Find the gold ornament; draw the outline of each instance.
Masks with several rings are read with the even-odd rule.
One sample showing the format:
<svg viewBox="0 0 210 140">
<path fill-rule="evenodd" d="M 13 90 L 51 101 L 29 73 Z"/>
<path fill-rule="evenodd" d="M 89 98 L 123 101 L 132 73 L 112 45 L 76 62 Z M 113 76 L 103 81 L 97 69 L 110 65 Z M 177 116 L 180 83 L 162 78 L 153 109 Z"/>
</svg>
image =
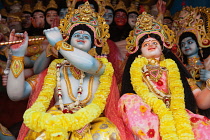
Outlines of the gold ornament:
<svg viewBox="0 0 210 140">
<path fill-rule="evenodd" d="M 32 10 L 30 4 L 24 4 L 22 10 L 22 12 L 27 12 L 32 13 Z"/>
<path fill-rule="evenodd" d="M 76 26 L 80 24 L 84 24 L 90 28 L 93 31 L 94 35 L 94 45 L 97 47 L 103 47 L 103 51 L 104 49 L 108 52 L 102 51 L 104 54 L 109 54 L 108 49 L 107 39 L 110 37 L 109 30 L 109 25 L 107 24 L 106 23 L 104 18 L 98 13 L 94 12 L 94 9 L 92 9 L 88 1 L 86 2 L 78 8 L 80 9 L 75 9 L 72 11 L 70 11 L 67 13 L 65 18 L 60 20 L 60 24 L 59 28 L 62 34 L 66 36 L 63 41 L 67 41 L 69 38 L 70 33 L 72 29 Z"/>
<path fill-rule="evenodd" d="M 105 6 L 109 6 L 110 7 L 114 10 L 114 6 L 111 4 L 110 0 L 106 0 L 106 2 Z"/>
<path fill-rule="evenodd" d="M 58 7 L 58 6 L 55 1 L 56 0 L 50 0 L 49 4 L 48 4 L 46 9 L 51 9 L 49 8 L 57 9 Z"/>
<path fill-rule="evenodd" d="M 63 50 L 70 51 L 74 51 L 74 47 L 69 44 L 66 42 L 62 40 L 60 41 L 58 41 L 55 45 L 55 49 L 58 50 L 62 49 Z"/>
<path fill-rule="evenodd" d="M 127 9 L 123 1 L 121 0 L 120 0 L 116 6 L 114 10 L 115 10 L 115 11 L 120 9 L 125 11 L 127 14 Z"/>
<path fill-rule="evenodd" d="M 20 57 L 16 56 L 12 56 L 12 59 L 11 68 L 10 68 L 15 78 L 16 78 L 20 75 L 24 68 L 24 56 Z"/>
<path fill-rule="evenodd" d="M 17 13 L 8 13 L 7 17 L 10 18 L 8 21 L 9 22 L 21 22 L 21 18 L 20 17 L 21 13 L 19 12 Z M 11 19 L 11 18 L 12 18 L 13 19 Z"/>
<path fill-rule="evenodd" d="M 105 8 L 106 0 L 93 0 L 97 3 L 98 7 L 98 14 L 101 16 L 103 16 L 105 12 Z M 69 6 L 68 10 L 69 8 L 69 11 L 71 11 L 75 9 L 75 6 L 77 2 L 78 1 L 80 0 L 68 0 L 66 1 L 68 8 Z"/>
<path fill-rule="evenodd" d="M 179 36 L 185 32 L 192 32 L 196 36 L 200 47 L 204 48 L 209 47 L 210 43 L 210 33 L 208 28 L 210 25 L 209 21 L 210 19 L 210 13 L 209 8 L 201 7 L 196 7 L 194 8 L 190 6 L 186 6 L 188 7 L 185 7 L 181 10 L 179 15 L 177 19 L 175 20 L 174 21 L 173 25 L 175 30 L 173 31 L 176 33 L 177 41 L 177 45 L 179 45 Z"/>
<path fill-rule="evenodd" d="M 129 37 L 126 38 L 127 43 L 126 48 L 130 54 L 135 53 L 138 49 L 139 48 L 138 43 L 139 39 L 143 36 L 147 34 L 154 33 L 154 34 L 158 34 L 161 38 L 164 44 L 163 44 L 165 47 L 171 49 L 175 42 L 175 38 L 174 33 L 173 31 L 169 29 L 167 25 L 163 25 L 155 20 L 154 17 L 149 14 L 148 14 L 145 12 L 142 13 L 142 14 L 138 16 L 136 24 L 133 30 L 130 32 Z"/>
<path fill-rule="evenodd" d="M 43 5 L 42 1 L 38 1 L 34 7 L 33 12 L 38 11 L 36 10 L 40 10 L 44 12 L 46 11 L 46 7 L 44 6 Z"/>
<path fill-rule="evenodd" d="M 128 9 L 128 13 L 135 12 L 135 13 L 139 14 L 139 12 L 137 8 L 134 3 L 131 3 L 130 7 Z"/>
</svg>

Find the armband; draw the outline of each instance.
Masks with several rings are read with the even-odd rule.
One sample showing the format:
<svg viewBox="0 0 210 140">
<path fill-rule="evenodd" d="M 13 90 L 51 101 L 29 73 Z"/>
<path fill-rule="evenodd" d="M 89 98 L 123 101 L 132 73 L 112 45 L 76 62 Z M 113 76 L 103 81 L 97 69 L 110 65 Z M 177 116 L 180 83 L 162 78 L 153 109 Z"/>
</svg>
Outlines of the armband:
<svg viewBox="0 0 210 140">
<path fill-rule="evenodd" d="M 11 68 L 10 66 L 10 68 L 15 78 L 16 78 L 20 75 L 24 68 L 24 56 L 20 57 L 16 56 L 12 56 Z"/>
<path fill-rule="evenodd" d="M 58 41 L 55 45 L 55 49 L 58 50 L 62 49 L 68 51 L 74 51 L 74 47 L 69 44 L 66 42 L 62 40 L 60 41 Z"/>
</svg>

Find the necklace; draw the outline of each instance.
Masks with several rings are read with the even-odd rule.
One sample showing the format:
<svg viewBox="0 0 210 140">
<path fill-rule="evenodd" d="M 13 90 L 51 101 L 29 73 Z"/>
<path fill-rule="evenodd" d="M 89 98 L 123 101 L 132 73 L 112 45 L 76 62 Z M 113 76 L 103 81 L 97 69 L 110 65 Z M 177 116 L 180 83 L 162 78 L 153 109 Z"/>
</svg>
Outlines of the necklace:
<svg viewBox="0 0 210 140">
<path fill-rule="evenodd" d="M 163 71 L 167 72 L 167 69 L 163 67 L 157 66 L 155 67 L 159 67 L 159 71 L 161 71 L 159 75 L 160 76 L 158 80 L 155 80 L 155 81 L 152 79 L 151 78 L 151 72 L 152 70 L 147 67 L 149 67 L 152 65 L 147 66 L 149 65 L 145 65 L 143 68 L 143 77 L 142 77 L 144 82 L 148 85 L 148 87 L 152 92 L 156 94 L 156 95 L 159 99 L 163 100 L 166 105 L 167 108 L 171 107 L 170 106 L 170 102 L 171 94 L 169 89 L 168 92 L 164 92 L 164 90 L 158 89 L 154 83 L 153 82 L 153 81 L 156 82 L 158 86 L 163 86 L 163 84 L 164 84 L 162 80 L 159 79 L 162 77 L 162 75 Z M 167 83 L 166 86 L 168 89 L 168 85 L 170 84 Z M 167 77 L 165 78 L 167 79 Z M 167 82 L 169 82 L 167 81 L 165 81 Z"/>
<path fill-rule="evenodd" d="M 103 63 L 106 67 L 104 73 L 100 77 L 99 81 L 100 83 L 97 90 L 94 95 L 94 97 L 90 104 L 89 104 L 83 108 L 72 114 L 67 113 L 58 115 L 52 115 L 46 112 L 47 108 L 49 107 L 50 101 L 53 98 L 54 90 L 58 84 L 56 84 L 56 76 L 57 78 L 56 72 L 58 71 L 59 64 L 56 68 L 56 64 L 64 62 L 62 59 L 55 59 L 50 65 L 48 69 L 47 75 L 45 77 L 44 83 L 41 91 L 37 99 L 31 108 L 26 110 L 23 117 L 25 125 L 31 129 L 38 132 L 45 131 L 47 135 L 47 139 L 54 139 L 59 137 L 60 139 L 68 137 L 68 132 L 71 131 L 77 130 L 83 127 L 99 116 L 103 111 L 106 104 L 106 101 L 110 92 L 112 81 L 113 72 L 113 68 L 110 62 L 105 58 L 96 58 Z"/>
<path fill-rule="evenodd" d="M 184 91 L 180 77 L 179 69 L 174 61 L 170 59 L 164 59 L 166 60 L 160 62 L 160 66 L 165 67 L 167 68 L 168 72 L 169 88 L 171 92 L 171 101 L 170 108 L 167 108 L 165 104 L 162 100 L 157 98 L 157 97 L 154 93 L 150 92 L 146 84 L 144 83 L 142 78 L 143 76 L 142 68 L 146 65 L 148 64 L 148 60 L 144 57 L 140 57 L 135 59 L 131 66 L 130 72 L 131 76 L 131 80 L 134 90 L 152 109 L 154 113 L 158 115 L 160 123 L 160 134 L 163 140 L 172 139 L 194 139 L 194 136 L 187 112 L 186 112 L 185 108 L 184 95 Z"/>
<path fill-rule="evenodd" d="M 79 101 L 79 103 L 84 105 L 88 103 L 90 100 L 92 96 L 92 86 L 94 77 L 92 76 L 90 77 L 88 85 L 88 95 L 85 99 L 81 101 L 79 100 L 83 90 L 82 86 L 84 77 L 85 77 L 84 72 L 80 71 L 81 72 L 78 72 L 82 74 L 78 77 L 82 77 L 80 78 L 80 82 L 77 93 L 78 93 L 78 96 L 76 97 L 75 98 L 72 92 L 72 89 L 70 79 L 69 80 L 68 75 L 67 68 L 68 70 L 68 65 L 64 65 L 63 72 L 65 81 L 66 81 L 67 88 L 68 94 L 71 99 L 76 102 L 77 101 Z"/>
</svg>

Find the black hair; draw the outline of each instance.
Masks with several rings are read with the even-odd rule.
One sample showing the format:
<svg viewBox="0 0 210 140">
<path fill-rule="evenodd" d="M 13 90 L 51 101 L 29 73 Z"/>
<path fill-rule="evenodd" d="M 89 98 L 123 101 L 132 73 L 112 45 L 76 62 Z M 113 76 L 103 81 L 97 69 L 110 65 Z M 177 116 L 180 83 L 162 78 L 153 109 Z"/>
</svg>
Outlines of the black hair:
<svg viewBox="0 0 210 140">
<path fill-rule="evenodd" d="M 24 11 L 21 13 L 26 14 L 30 14 L 32 17 L 32 13 L 27 11 Z"/>
<path fill-rule="evenodd" d="M 96 1 L 94 0 L 88 0 L 89 4 L 95 5 L 94 6 L 95 12 L 99 12 L 98 9 L 99 11 L 99 7 Z M 85 3 L 85 1 L 78 1 L 75 6 L 75 10 L 76 8 L 77 10 L 80 5 Z"/>
<path fill-rule="evenodd" d="M 138 46 L 139 44 L 139 48 L 138 51 L 133 54 L 131 54 L 128 58 L 124 71 L 122 81 L 122 87 L 121 91 L 122 91 L 121 95 L 125 94 L 126 93 L 135 93 L 131 84 L 130 75 L 130 69 L 131 65 L 135 59 L 138 55 L 141 55 L 141 46 L 145 39 L 151 37 L 156 39 L 164 49 L 163 50 L 163 54 L 166 59 L 169 58 L 173 60 L 174 60 L 178 67 L 179 68 L 181 80 L 183 84 L 185 97 L 185 104 L 187 109 L 195 113 L 197 107 L 194 96 L 190 87 L 188 83 L 187 78 L 192 78 L 188 71 L 186 69 L 182 62 L 168 49 L 163 46 L 163 41 L 162 41 L 160 36 L 156 34 L 151 33 L 151 34 L 144 35 L 139 41 Z"/>
<path fill-rule="evenodd" d="M 190 32 L 185 32 L 181 34 L 179 38 L 179 46 L 181 50 L 181 42 L 184 38 L 189 37 L 190 37 L 194 40 L 195 40 L 198 50 L 200 48 L 199 45 L 197 38 L 194 33 Z M 184 64 L 188 64 L 187 57 L 186 55 L 183 55 L 183 62 Z M 200 51 L 198 51 L 198 54 L 200 58 L 201 62 L 203 62 L 203 59 Z"/>
<path fill-rule="evenodd" d="M 129 14 L 133 14 L 131 13 L 138 15 L 136 16 L 140 15 L 136 12 L 134 10 L 133 12 L 129 12 L 128 15 L 129 17 Z"/>
<path fill-rule="evenodd" d="M 165 17 L 164 18 L 164 19 L 168 19 L 172 21 L 173 23 L 173 19 L 171 17 L 167 16 Z"/>
<path fill-rule="evenodd" d="M 32 16 L 33 18 L 34 13 L 38 12 L 42 12 L 45 16 L 45 12 L 41 10 L 36 10 L 32 12 Z"/>
</svg>

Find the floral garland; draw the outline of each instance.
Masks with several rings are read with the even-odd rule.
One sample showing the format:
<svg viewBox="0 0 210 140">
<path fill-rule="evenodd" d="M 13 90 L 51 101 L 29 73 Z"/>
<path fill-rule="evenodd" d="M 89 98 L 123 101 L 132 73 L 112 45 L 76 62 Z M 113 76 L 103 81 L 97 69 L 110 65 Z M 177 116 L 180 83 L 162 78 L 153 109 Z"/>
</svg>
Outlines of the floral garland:
<svg viewBox="0 0 210 140">
<path fill-rule="evenodd" d="M 49 67 L 48 70 L 47 74 L 44 80 L 44 84 L 40 93 L 36 101 L 24 114 L 23 119 L 24 117 L 24 122 L 26 126 L 33 130 L 37 132 L 45 131 L 46 137 L 48 139 L 66 139 L 68 136 L 68 131 L 72 131 L 77 130 L 81 128 L 92 121 L 96 118 L 100 116 L 104 109 L 106 104 L 106 100 L 110 92 L 111 83 L 112 83 L 113 70 L 112 65 L 108 62 L 106 58 L 98 58 L 106 67 L 104 73 L 100 77 L 99 82 L 100 80 L 100 84 L 95 94 L 94 93 L 94 98 L 90 104 L 73 114 L 69 114 L 69 113 L 58 115 L 54 115 L 54 116 L 46 112 L 47 109 L 53 96 L 55 87 L 56 87 L 56 63 L 60 63 L 64 60 L 62 59 L 57 59 L 52 62 Z"/>
<path fill-rule="evenodd" d="M 184 91 L 181 80 L 180 79 L 179 69 L 178 69 L 176 64 L 173 60 L 169 59 L 166 59 L 160 62 L 160 66 L 165 67 L 168 69 L 168 80 L 170 81 L 174 81 L 169 83 L 169 88 L 171 92 L 171 100 L 170 109 L 166 107 L 166 106 L 162 100 L 157 98 L 155 94 L 149 91 L 147 85 L 143 82 L 142 77 L 142 68 L 146 65 L 148 64 L 148 60 L 144 57 L 140 57 L 136 58 L 131 67 L 130 71 L 132 84 L 135 91 L 148 105 L 150 105 L 154 112 L 158 115 L 160 122 L 160 134 L 163 140 L 175 140 L 179 139 L 180 140 L 184 140 L 188 139 L 190 140 L 194 139 L 194 136 L 190 122 L 189 117 L 185 109 L 184 95 Z"/>
</svg>

